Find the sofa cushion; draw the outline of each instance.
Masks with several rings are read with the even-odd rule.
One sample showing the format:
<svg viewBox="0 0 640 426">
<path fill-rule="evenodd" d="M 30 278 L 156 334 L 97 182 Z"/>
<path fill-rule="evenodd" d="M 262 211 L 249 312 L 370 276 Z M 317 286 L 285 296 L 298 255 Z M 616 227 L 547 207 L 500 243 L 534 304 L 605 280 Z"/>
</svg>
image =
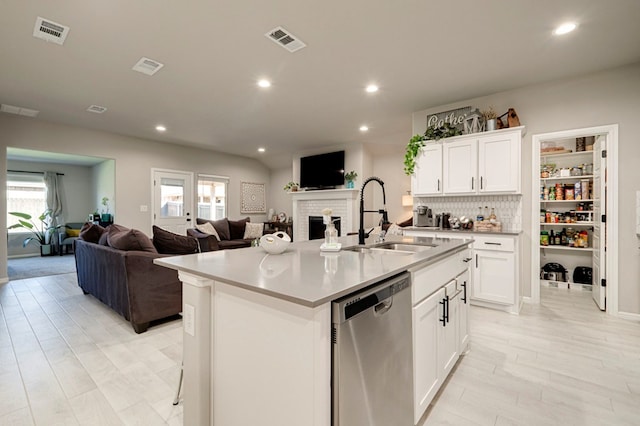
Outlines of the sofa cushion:
<svg viewBox="0 0 640 426">
<path fill-rule="evenodd" d="M 211 223 L 216 230 L 220 241 L 227 240 L 231 239 L 230 234 L 229 222 L 227 218 L 220 219 L 214 221 L 205 219 L 197 218 L 196 221 L 197 225 L 203 224 L 208 222 Z"/>
<path fill-rule="evenodd" d="M 254 239 L 259 238 L 263 235 L 264 227 L 264 223 L 255 223 L 247 222 L 245 225 L 245 230 L 244 234 L 243 239 Z"/>
<path fill-rule="evenodd" d="M 86 222 L 82 227 L 79 234 L 79 238 L 86 241 L 94 243 L 98 243 L 100 236 L 104 234 L 105 230 L 102 226 L 88 222 Z"/>
<path fill-rule="evenodd" d="M 229 220 L 230 239 L 232 240 L 243 239 L 244 234 L 247 221 L 250 222 L 250 217 L 245 218 L 237 221 L 233 221 Z"/>
<path fill-rule="evenodd" d="M 126 251 L 130 251 L 134 250 L 139 251 L 145 251 L 155 253 L 157 253 L 157 251 L 149 238 L 145 234 L 138 230 L 134 229 L 127 230 L 108 232 L 108 245 L 116 249 Z"/>
<path fill-rule="evenodd" d="M 207 222 L 203 224 L 196 225 L 196 229 L 202 232 L 202 233 L 214 236 L 220 241 L 221 240 L 220 236 L 215 228 L 210 222 Z"/>
<path fill-rule="evenodd" d="M 236 240 L 229 240 L 221 241 L 218 243 L 221 250 L 228 249 L 235 249 L 240 248 L 251 247 L 251 244 L 252 240 L 247 240 L 240 239 Z"/>
<path fill-rule="evenodd" d="M 109 234 L 129 230 L 129 228 L 123 226 L 118 224 L 111 224 L 105 228 L 105 231 L 101 236 L 98 242 L 98 244 L 105 246 L 109 246 L 110 245 L 108 241 Z"/>
<path fill-rule="evenodd" d="M 153 240 L 152 242 L 158 252 L 164 254 L 174 254 L 178 255 L 185 254 L 190 254 L 198 252 L 198 242 L 196 238 L 188 236 L 179 235 L 161 228 L 154 225 L 152 228 L 153 232 Z"/>
</svg>

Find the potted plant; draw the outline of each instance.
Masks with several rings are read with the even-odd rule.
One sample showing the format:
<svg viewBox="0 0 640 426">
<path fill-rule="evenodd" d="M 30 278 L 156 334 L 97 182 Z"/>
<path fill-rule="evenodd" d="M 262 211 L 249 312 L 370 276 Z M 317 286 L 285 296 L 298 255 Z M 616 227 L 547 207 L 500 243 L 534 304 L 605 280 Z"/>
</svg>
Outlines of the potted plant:
<svg viewBox="0 0 640 426">
<path fill-rule="evenodd" d="M 285 185 L 283 189 L 286 191 L 291 192 L 296 192 L 298 189 L 298 183 L 291 181 Z"/>
<path fill-rule="evenodd" d="M 111 216 L 109 212 L 109 198 L 105 196 L 104 198 L 103 196 L 101 203 L 104 207 L 102 211 L 101 220 L 103 222 L 107 223 L 111 222 Z"/>
<path fill-rule="evenodd" d="M 493 106 L 489 106 L 488 110 L 483 110 L 481 113 L 483 116 L 485 120 L 486 126 L 486 130 L 489 131 L 496 130 L 497 126 L 497 114 L 494 109 Z"/>
<path fill-rule="evenodd" d="M 41 256 L 52 255 L 51 242 L 51 235 L 64 225 L 51 226 L 52 218 L 52 211 L 48 208 L 37 218 L 39 223 L 34 222 L 31 214 L 19 212 L 9 212 L 9 214 L 18 218 L 19 222 L 16 224 L 9 226 L 8 229 L 13 229 L 22 228 L 32 233 L 23 242 L 23 248 L 33 241 L 40 246 Z"/>
<path fill-rule="evenodd" d="M 354 182 L 357 177 L 357 172 L 352 170 L 353 171 L 346 172 L 344 176 L 346 183 L 346 187 L 352 189 L 350 188 L 354 188 Z"/>
</svg>

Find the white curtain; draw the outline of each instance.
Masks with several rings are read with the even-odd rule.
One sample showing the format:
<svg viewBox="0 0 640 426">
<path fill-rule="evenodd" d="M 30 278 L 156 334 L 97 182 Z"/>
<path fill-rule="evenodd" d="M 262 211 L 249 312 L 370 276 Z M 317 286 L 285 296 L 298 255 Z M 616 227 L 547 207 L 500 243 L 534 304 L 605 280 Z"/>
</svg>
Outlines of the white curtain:
<svg viewBox="0 0 640 426">
<path fill-rule="evenodd" d="M 52 223 L 50 225 L 54 226 L 58 225 L 58 216 L 62 213 L 63 209 L 59 178 L 58 174 L 56 172 L 46 171 L 44 174 L 44 181 L 45 183 L 47 196 L 46 197 L 47 209 L 51 210 Z"/>
</svg>

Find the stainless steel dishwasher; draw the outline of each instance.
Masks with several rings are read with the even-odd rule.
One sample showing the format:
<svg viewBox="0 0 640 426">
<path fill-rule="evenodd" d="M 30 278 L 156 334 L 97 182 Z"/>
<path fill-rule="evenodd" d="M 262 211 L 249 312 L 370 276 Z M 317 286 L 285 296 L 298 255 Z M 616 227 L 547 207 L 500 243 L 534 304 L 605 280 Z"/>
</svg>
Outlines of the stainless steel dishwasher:
<svg viewBox="0 0 640 426">
<path fill-rule="evenodd" d="M 332 426 L 413 426 L 412 335 L 410 275 L 403 273 L 332 303 L 333 342 L 332 349 Z"/>
</svg>

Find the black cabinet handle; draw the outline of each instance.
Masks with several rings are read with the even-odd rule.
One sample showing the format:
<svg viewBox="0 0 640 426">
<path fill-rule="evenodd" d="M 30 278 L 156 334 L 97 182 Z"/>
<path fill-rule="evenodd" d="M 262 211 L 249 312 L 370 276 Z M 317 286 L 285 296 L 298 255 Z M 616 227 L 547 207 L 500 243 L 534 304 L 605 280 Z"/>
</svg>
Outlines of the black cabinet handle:
<svg viewBox="0 0 640 426">
<path fill-rule="evenodd" d="M 493 242 L 484 242 L 485 245 L 492 245 L 501 246 L 502 244 L 503 243 Z"/>
<path fill-rule="evenodd" d="M 437 179 L 437 191 L 440 191 L 440 179 Z"/>
<path fill-rule="evenodd" d="M 467 263 L 473 259 L 471 258 L 467 258 L 463 259 L 463 262 Z"/>
<path fill-rule="evenodd" d="M 467 284 L 466 280 L 462 282 L 463 292 L 463 296 L 462 301 L 465 303 L 463 304 L 467 304 Z"/>
<path fill-rule="evenodd" d="M 471 188 L 473 191 L 474 187 L 474 177 L 472 177 L 471 184 Z"/>
<path fill-rule="evenodd" d="M 477 269 L 478 267 L 478 254 L 476 254 L 475 257 L 475 265 Z"/>
<path fill-rule="evenodd" d="M 483 189 L 483 178 L 481 175 L 480 180 L 480 189 Z"/>
<path fill-rule="evenodd" d="M 445 298 L 446 305 L 445 303 L 446 311 L 446 322 L 449 323 L 449 303 L 450 299 L 448 295 Z"/>
<path fill-rule="evenodd" d="M 444 326 L 445 328 L 447 319 L 446 314 L 446 299 L 441 299 L 443 300 L 438 303 L 442 305 L 443 305 L 443 311 L 442 318 L 439 319 L 440 322 L 442 322 L 443 328 Z"/>
</svg>

